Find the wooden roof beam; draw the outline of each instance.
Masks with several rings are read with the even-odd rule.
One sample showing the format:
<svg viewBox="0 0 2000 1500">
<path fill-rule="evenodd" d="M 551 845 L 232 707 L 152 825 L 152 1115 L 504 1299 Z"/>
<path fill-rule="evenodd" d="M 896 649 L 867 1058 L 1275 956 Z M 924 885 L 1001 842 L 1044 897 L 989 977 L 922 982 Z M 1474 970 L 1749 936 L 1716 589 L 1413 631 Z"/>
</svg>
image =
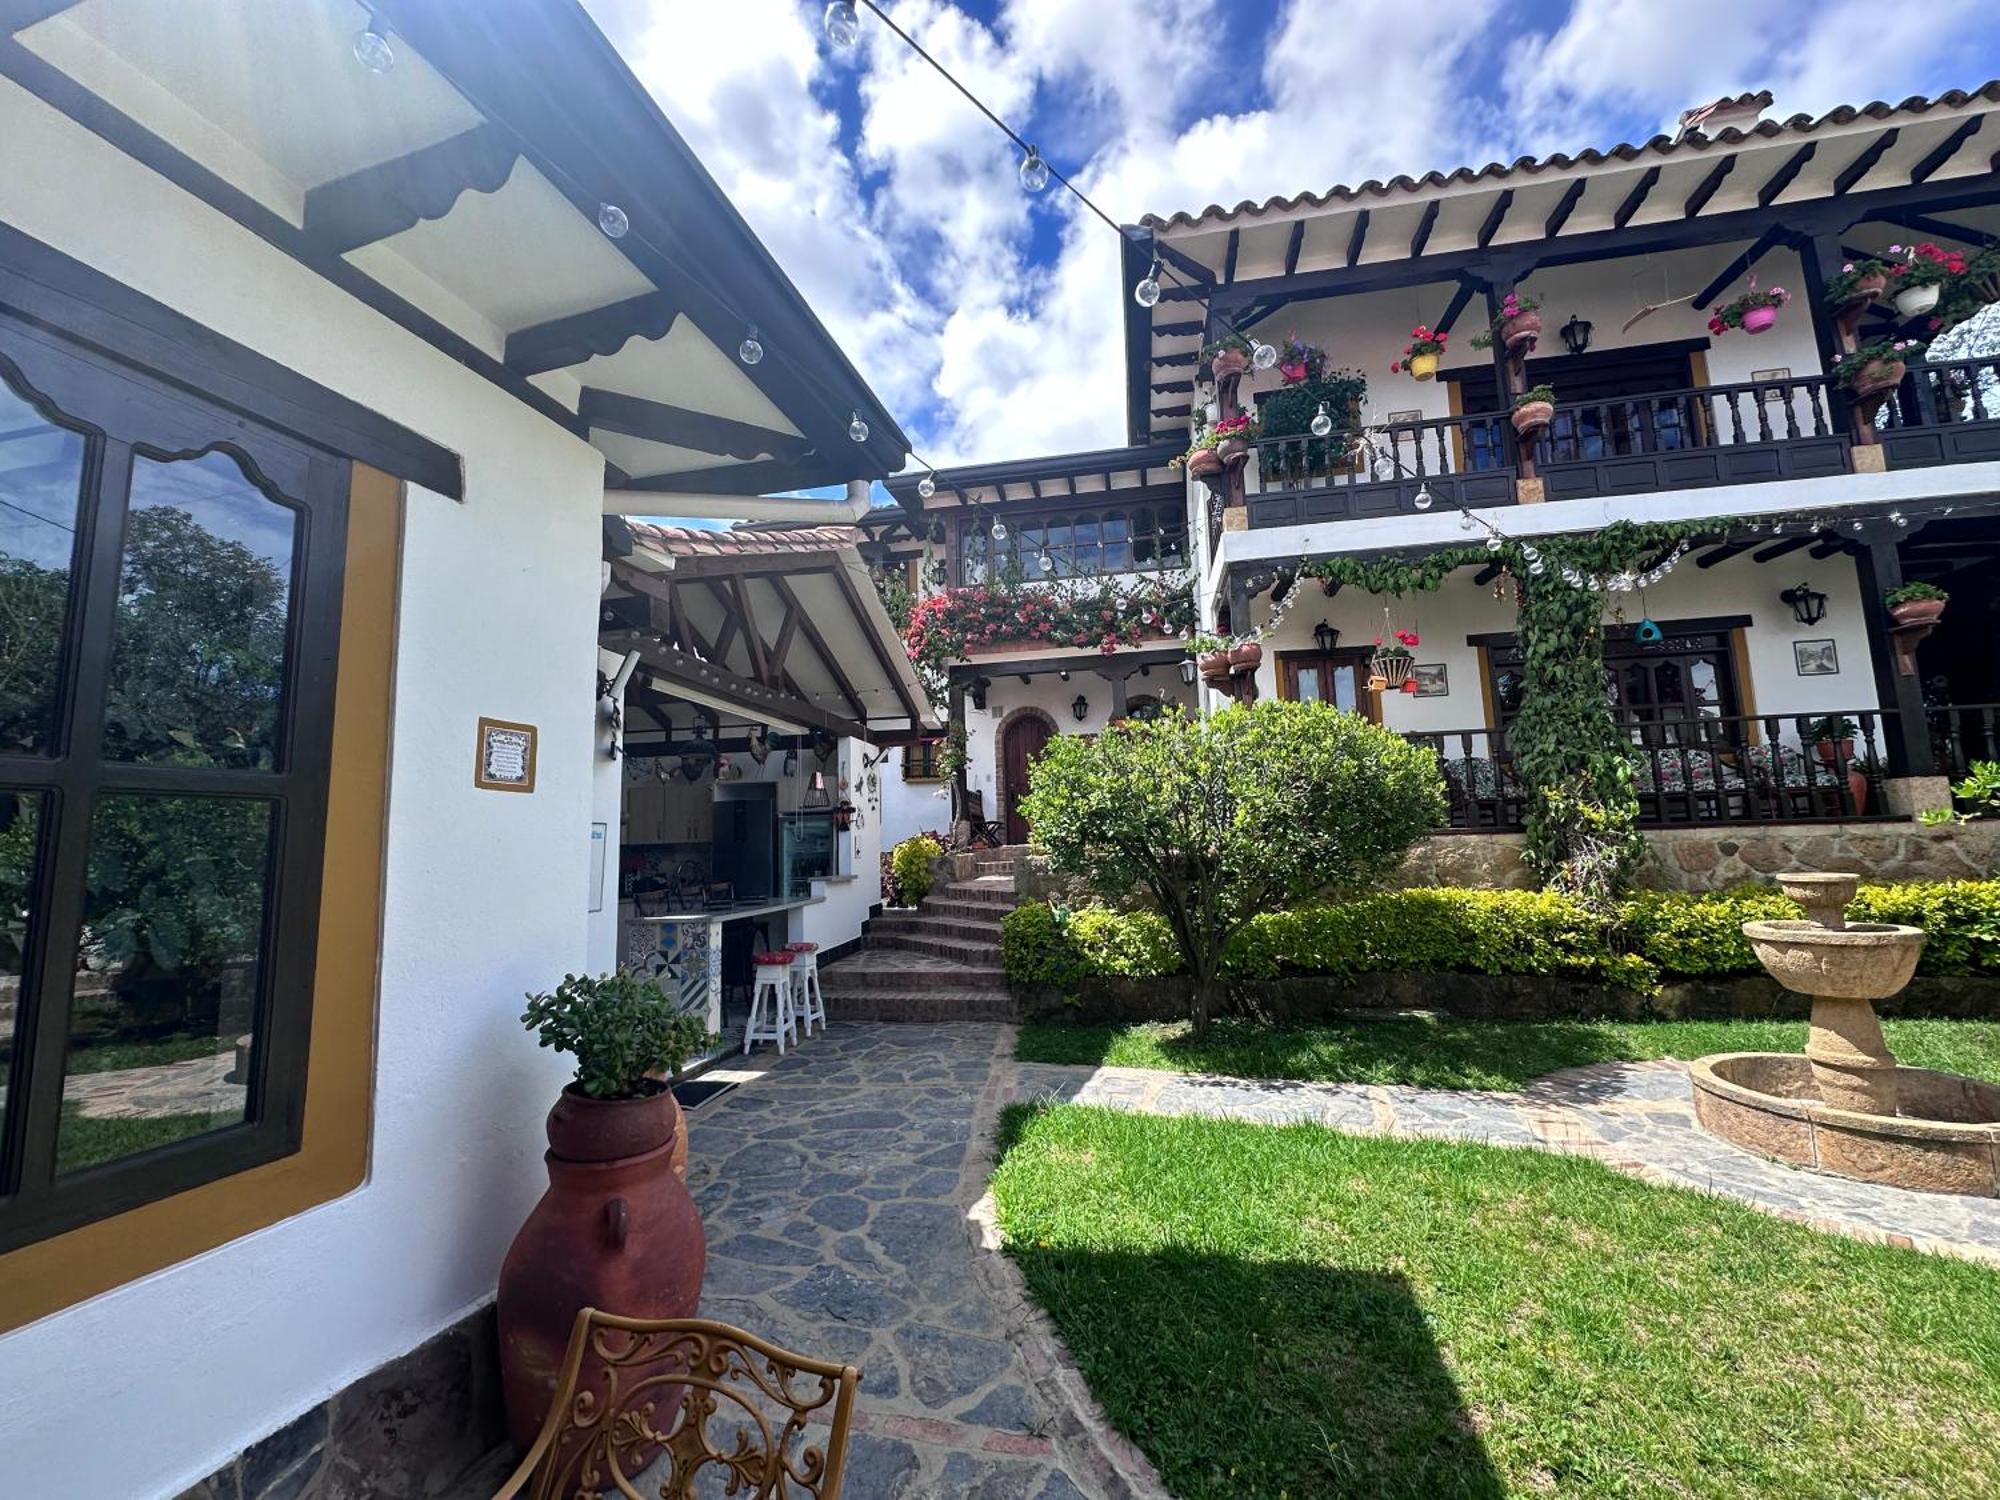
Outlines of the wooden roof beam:
<svg viewBox="0 0 2000 1500">
<path fill-rule="evenodd" d="M 1759 207 L 1768 207 L 1779 197 L 1816 153 L 1816 142 L 1808 142 L 1800 147 L 1786 162 L 1779 167 L 1758 191 L 1757 202 Z"/>
<path fill-rule="evenodd" d="M 1923 183 L 1944 166 L 1983 125 L 1986 116 L 1983 112 L 1973 114 L 1965 120 L 1935 148 L 1911 168 L 1910 180 L 1913 185 Z"/>
<path fill-rule="evenodd" d="M 858 720 L 866 721 L 866 711 L 852 682 L 811 615 L 802 609 L 795 593 L 782 575 L 773 575 L 769 582 L 783 604 L 798 615 L 800 628 L 844 701 Z"/>
<path fill-rule="evenodd" d="M 1430 238 L 1440 211 L 1441 200 L 1433 198 L 1426 206 L 1411 241 L 1408 254 L 1413 259 L 1421 256 Z"/>
<path fill-rule="evenodd" d="M 1738 276 L 1745 272 L 1767 253 L 1788 236 L 1789 231 L 1779 224 L 1765 230 L 1749 248 L 1729 261 L 1724 267 L 1694 298 L 1692 305 L 1696 311 L 1705 310 L 1713 299 L 1718 295 Z"/>
<path fill-rule="evenodd" d="M 1156 240 L 1153 248 L 1163 263 L 1173 267 L 1196 284 L 1196 288 L 1212 288 L 1216 283 L 1215 272 L 1164 240 Z"/>
<path fill-rule="evenodd" d="M 655 291 L 523 329 L 508 336 L 503 359 L 509 369 L 526 376 L 581 363 L 595 355 L 614 353 L 635 336 L 651 339 L 664 337 L 682 310 L 680 300 L 669 292 Z"/>
<path fill-rule="evenodd" d="M 1587 186 L 1587 180 L 1580 178 L 1570 184 L 1544 223 L 1544 237 L 1554 237 L 1568 221 Z"/>
<path fill-rule="evenodd" d="M 1780 540 L 1753 553 L 1752 562 L 1759 564 L 1766 564 L 1790 553 L 1806 546 L 1812 541 L 1810 535 Z"/>
<path fill-rule="evenodd" d="M 579 414 L 593 427 L 712 454 L 748 460 L 764 457 L 794 461 L 811 449 L 805 439 L 747 423 L 598 388 L 585 387 L 580 394 Z"/>
<path fill-rule="evenodd" d="M 1351 267 L 1357 264 L 1367 236 L 1371 215 L 1370 209 L 1362 209 L 1356 215 L 1346 251 L 1345 262 L 1347 266 Z"/>
<path fill-rule="evenodd" d="M 1833 185 L 1833 196 L 1844 195 L 1865 177 L 1899 138 L 1900 130 L 1892 127 L 1884 131 L 1836 176 Z"/>
<path fill-rule="evenodd" d="M 1883 213 L 1880 217 L 1885 220 L 1936 238 L 1954 239 L 1966 244 L 1981 247 L 1990 247 L 2000 242 L 2000 237 L 1970 226 L 1956 224 L 1913 211 L 1892 211 Z"/>
<path fill-rule="evenodd" d="M 1658 164 L 1648 168 L 1614 213 L 1613 224 L 1615 229 L 1623 229 L 1643 204 L 1660 177 L 1662 169 Z"/>
<path fill-rule="evenodd" d="M 493 193 L 506 183 L 521 152 L 517 140 L 499 125 L 486 122 L 445 140 L 308 189 L 304 202 L 304 232 L 329 249 L 341 254 L 391 237 L 421 222 L 445 217 L 465 191 Z"/>
<path fill-rule="evenodd" d="M 1448 333 L 1470 299 L 1474 295 L 1475 285 L 1471 279 L 1461 279 L 1443 314 L 1434 326 L 1434 330 L 1439 333 Z"/>
<path fill-rule="evenodd" d="M 1691 194 L 1684 205 L 1683 217 L 1691 219 L 1696 217 L 1712 198 L 1726 177 L 1731 173 L 1739 158 L 1737 153 L 1732 152 L 1720 158 Z"/>
<path fill-rule="evenodd" d="M 1302 247 L 1307 222 L 1302 218 L 1293 224 L 1288 239 L 1284 262 L 1284 274 L 1292 275 L 1296 270 Z"/>
<path fill-rule="evenodd" d="M 1488 246 L 1503 223 L 1515 197 L 1514 189 L 1508 188 L 1497 195 L 1491 208 L 1477 233 L 1476 244 L 1481 248 Z"/>
<path fill-rule="evenodd" d="M 1240 243 L 1240 228 L 1232 228 L 1228 233 L 1221 281 L 1226 284 L 1234 281 Z"/>
</svg>

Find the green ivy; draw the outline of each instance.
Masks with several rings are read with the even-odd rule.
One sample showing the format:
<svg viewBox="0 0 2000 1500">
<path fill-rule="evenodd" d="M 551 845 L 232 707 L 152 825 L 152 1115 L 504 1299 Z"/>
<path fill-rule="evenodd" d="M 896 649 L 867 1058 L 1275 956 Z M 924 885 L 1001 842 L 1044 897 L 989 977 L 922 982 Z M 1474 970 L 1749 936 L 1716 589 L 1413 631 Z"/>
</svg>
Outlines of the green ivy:
<svg viewBox="0 0 2000 1500">
<path fill-rule="evenodd" d="M 1508 733 L 1517 771 L 1530 794 L 1526 811 L 1527 859 L 1547 887 L 1584 897 L 1602 909 L 1627 880 L 1645 848 L 1635 829 L 1638 811 L 1631 742 L 1618 726 L 1606 693 L 1603 657 L 1603 600 L 1591 587 L 1564 581 L 1565 569 L 1590 579 L 1637 569 L 1644 557 L 1700 534 L 1700 523 L 1615 523 L 1594 533 L 1446 549 L 1416 558 L 1327 558 L 1301 563 L 1301 573 L 1391 596 L 1434 591 L 1460 567 L 1497 562 L 1514 578 L 1520 643 L 1524 660 L 1522 706 Z"/>
</svg>

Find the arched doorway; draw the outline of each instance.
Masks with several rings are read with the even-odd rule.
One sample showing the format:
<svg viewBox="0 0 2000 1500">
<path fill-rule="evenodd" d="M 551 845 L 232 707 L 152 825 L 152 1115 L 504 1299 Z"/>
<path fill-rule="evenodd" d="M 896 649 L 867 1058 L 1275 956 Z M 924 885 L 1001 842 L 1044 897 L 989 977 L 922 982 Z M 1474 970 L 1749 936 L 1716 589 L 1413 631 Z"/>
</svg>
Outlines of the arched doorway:
<svg viewBox="0 0 2000 1500">
<path fill-rule="evenodd" d="M 1036 710 L 1022 710 L 1015 713 L 1003 724 L 999 743 L 998 782 L 1000 808 L 1009 844 L 1025 844 L 1028 840 L 1028 826 L 1020 811 L 1020 802 L 1027 792 L 1029 767 L 1056 732 L 1054 722 L 1045 714 Z"/>
</svg>

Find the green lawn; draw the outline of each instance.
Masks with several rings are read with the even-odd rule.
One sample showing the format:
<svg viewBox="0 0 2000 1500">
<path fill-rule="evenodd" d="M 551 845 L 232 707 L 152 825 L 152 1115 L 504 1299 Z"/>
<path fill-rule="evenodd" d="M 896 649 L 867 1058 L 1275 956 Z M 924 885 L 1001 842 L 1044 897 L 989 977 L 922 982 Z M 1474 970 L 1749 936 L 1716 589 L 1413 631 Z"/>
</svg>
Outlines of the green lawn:
<svg viewBox="0 0 2000 1500">
<path fill-rule="evenodd" d="M 1089 1027 L 1037 1021 L 1021 1027 L 1015 1057 L 1026 1062 L 1108 1065 L 1182 1072 L 1208 1072 L 1248 1078 L 1407 1084 L 1435 1088 L 1515 1089 L 1554 1070 L 1595 1062 L 1694 1057 L 1725 1051 L 1801 1051 L 1806 1041 L 1803 1021 L 1601 1021 L 1485 1022 L 1439 1017 L 1278 1027 L 1243 1021 L 1217 1021 L 1206 1038 L 1193 1039 L 1185 1022 Z M 1901 1062 L 2000 1081 L 2000 1021 L 1885 1020 L 1886 1037 Z"/>
<path fill-rule="evenodd" d="M 1582 1159 L 1465 1144 L 1352 1137 L 1321 1129 L 1140 1116 L 1073 1106 L 1012 1108 L 993 1185 L 1009 1249 L 1115 1424 L 1147 1453 L 1179 1500 L 1312 1500 L 1524 1496 L 1952 1499 L 2000 1493 L 2000 1274 L 1979 1266 L 1826 1236 L 1722 1200 L 1639 1184 Z"/>
<path fill-rule="evenodd" d="M 105 1042 L 78 1048 L 70 1053 L 66 1066 L 68 1074 L 76 1074 L 131 1070 L 205 1057 L 233 1050 L 235 1037 L 182 1036 L 142 1042 Z"/>
<path fill-rule="evenodd" d="M 126 1157 L 201 1133 L 241 1122 L 239 1113 L 194 1113 L 141 1118 L 85 1118 L 71 1105 L 65 1104 L 58 1137 L 56 1170 L 62 1174 Z"/>
</svg>

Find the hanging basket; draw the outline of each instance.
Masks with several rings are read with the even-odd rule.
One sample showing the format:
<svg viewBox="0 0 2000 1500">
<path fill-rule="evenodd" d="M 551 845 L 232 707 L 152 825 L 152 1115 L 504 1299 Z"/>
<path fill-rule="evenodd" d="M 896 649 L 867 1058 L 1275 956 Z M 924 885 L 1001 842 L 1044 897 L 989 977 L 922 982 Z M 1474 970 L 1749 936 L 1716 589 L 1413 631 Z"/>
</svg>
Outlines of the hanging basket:
<svg viewBox="0 0 2000 1500">
<path fill-rule="evenodd" d="M 1750 335 L 1757 335 L 1767 332 L 1775 326 L 1778 320 L 1778 310 L 1776 306 L 1766 305 L 1746 309 L 1741 316 L 1740 325 L 1743 332 Z"/>
<path fill-rule="evenodd" d="M 1423 353 L 1409 357 L 1407 368 L 1410 375 L 1421 382 L 1435 379 L 1439 363 L 1439 356 L 1435 353 Z"/>
<path fill-rule="evenodd" d="M 1414 658 L 1408 651 L 1385 652 L 1375 654 L 1370 663 L 1372 677 L 1380 677 L 1386 689 L 1399 689 L 1409 678 L 1412 670 Z"/>
<path fill-rule="evenodd" d="M 1899 315 L 1907 318 L 1920 316 L 1933 310 L 1940 299 L 1940 286 L 1935 282 L 1906 287 L 1896 292 L 1893 301 Z"/>
</svg>

